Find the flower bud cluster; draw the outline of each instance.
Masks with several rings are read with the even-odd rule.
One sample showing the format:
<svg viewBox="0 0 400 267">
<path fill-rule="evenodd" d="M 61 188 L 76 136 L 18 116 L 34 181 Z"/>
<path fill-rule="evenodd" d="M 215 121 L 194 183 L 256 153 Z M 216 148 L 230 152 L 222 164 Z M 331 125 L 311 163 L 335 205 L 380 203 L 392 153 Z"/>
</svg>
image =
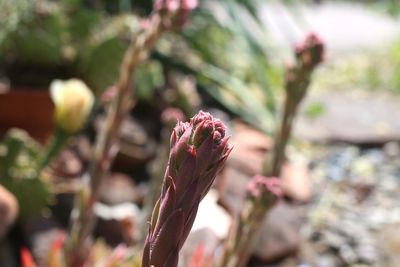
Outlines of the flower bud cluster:
<svg viewBox="0 0 400 267">
<path fill-rule="evenodd" d="M 246 191 L 248 199 L 261 199 L 261 202 L 269 206 L 274 205 L 279 198 L 284 194 L 281 187 L 281 182 L 278 178 L 274 177 L 267 177 L 260 175 L 256 175 L 251 179 L 247 185 Z"/>
<path fill-rule="evenodd" d="M 163 13 L 176 15 L 174 22 L 179 26 L 181 26 L 187 23 L 189 15 L 190 15 L 191 11 L 197 7 L 198 5 L 198 0 L 156 0 L 155 4 L 154 5 L 154 10 Z"/>
<path fill-rule="evenodd" d="M 161 195 L 153 211 L 145 244 L 142 263 L 142 267 L 156 266 L 161 267 L 176 267 L 178 262 L 178 253 L 189 233 L 194 221 L 200 201 L 209 190 L 217 174 L 222 168 L 232 148 L 228 143 L 228 137 L 225 137 L 225 127 L 221 121 L 215 119 L 208 113 L 201 111 L 189 121 L 191 122 L 178 122 L 171 135 L 170 142 L 170 151 L 168 164 L 165 174 Z"/>
<path fill-rule="evenodd" d="M 309 69 L 313 69 L 319 64 L 323 61 L 324 55 L 324 45 L 322 41 L 317 34 L 311 33 L 306 38 L 302 43 L 298 44 L 295 48 L 295 54 L 299 64 L 305 68 Z"/>
</svg>

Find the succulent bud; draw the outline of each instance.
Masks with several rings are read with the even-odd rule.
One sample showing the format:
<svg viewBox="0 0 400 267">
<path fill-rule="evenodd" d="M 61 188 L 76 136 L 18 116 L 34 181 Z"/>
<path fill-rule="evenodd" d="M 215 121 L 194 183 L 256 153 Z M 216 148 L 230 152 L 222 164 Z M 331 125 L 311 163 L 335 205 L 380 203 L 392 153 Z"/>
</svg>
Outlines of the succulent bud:
<svg viewBox="0 0 400 267">
<path fill-rule="evenodd" d="M 319 64 L 323 61 L 324 53 L 324 45 L 321 39 L 314 33 L 310 33 L 302 43 L 296 45 L 295 49 L 295 53 L 296 57 L 300 64 L 306 68 L 311 69 L 315 68 Z"/>
<path fill-rule="evenodd" d="M 142 262 L 142 267 L 156 266 L 161 267 L 176 267 L 178 262 L 178 253 L 189 233 L 195 218 L 200 201 L 209 190 L 217 174 L 222 168 L 232 148 L 228 143 L 228 137 L 225 137 L 225 127 L 219 120 L 215 120 L 210 114 L 201 111 L 187 123 L 178 122 L 171 136 L 171 146 L 168 164 L 164 179 L 161 196 L 154 208 L 145 244 Z"/>
<path fill-rule="evenodd" d="M 154 10 L 159 11 L 174 12 L 178 10 L 179 6 L 179 0 L 156 0 L 154 4 Z"/>
<path fill-rule="evenodd" d="M 197 7 L 199 1 L 195 0 L 157 0 L 154 4 L 154 10 L 155 10 L 159 12 L 176 15 L 176 22 L 178 26 L 181 26 L 187 23 L 190 12 Z"/>
<path fill-rule="evenodd" d="M 279 198 L 284 194 L 281 187 L 281 183 L 279 179 L 275 177 L 271 177 L 269 178 L 261 175 L 257 175 L 252 177 L 247 186 L 247 198 L 252 199 L 261 199 L 262 203 L 266 204 L 266 205 L 270 206 L 274 205 Z"/>
<path fill-rule="evenodd" d="M 82 129 L 88 117 L 94 103 L 94 96 L 90 89 L 81 81 L 77 79 L 69 79 L 71 80 L 63 81 L 57 80 L 53 81 L 50 87 L 51 96 L 55 106 L 54 119 L 58 128 L 70 134 L 76 133 Z"/>
</svg>

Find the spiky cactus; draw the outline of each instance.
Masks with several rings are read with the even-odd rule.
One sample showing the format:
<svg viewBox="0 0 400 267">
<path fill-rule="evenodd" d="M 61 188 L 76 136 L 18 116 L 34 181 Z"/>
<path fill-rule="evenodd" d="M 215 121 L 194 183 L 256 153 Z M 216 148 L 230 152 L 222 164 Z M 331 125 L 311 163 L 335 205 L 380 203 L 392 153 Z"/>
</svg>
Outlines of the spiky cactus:
<svg viewBox="0 0 400 267">
<path fill-rule="evenodd" d="M 175 267 L 178 263 L 178 254 L 192 227 L 200 201 L 206 194 L 210 188 L 217 174 L 221 169 L 231 150 L 228 139 L 225 135 L 225 127 L 221 121 L 215 119 L 208 113 L 201 111 L 189 121 L 191 122 L 179 122 L 172 133 L 170 141 L 170 151 L 168 164 L 165 174 L 160 198 L 154 208 L 148 231 L 143 254 L 142 267 Z"/>
</svg>

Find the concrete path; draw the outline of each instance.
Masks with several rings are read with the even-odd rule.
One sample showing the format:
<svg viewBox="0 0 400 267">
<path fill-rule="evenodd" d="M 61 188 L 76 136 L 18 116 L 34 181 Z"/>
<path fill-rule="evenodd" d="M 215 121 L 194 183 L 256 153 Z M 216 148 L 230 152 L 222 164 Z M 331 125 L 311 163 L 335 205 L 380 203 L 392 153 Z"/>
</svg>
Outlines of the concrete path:
<svg viewBox="0 0 400 267">
<path fill-rule="evenodd" d="M 363 48 L 375 48 L 380 47 L 396 39 L 400 39 L 400 20 L 391 17 L 372 9 L 364 4 L 329 2 L 313 5 L 295 4 L 291 8 L 277 1 L 265 1 L 266 3 L 261 6 L 260 13 L 263 21 L 264 21 L 273 40 L 278 46 L 292 46 L 293 43 L 303 38 L 304 34 L 310 31 L 318 33 L 327 43 L 328 51 L 334 52 L 339 51 L 345 51 Z"/>
</svg>

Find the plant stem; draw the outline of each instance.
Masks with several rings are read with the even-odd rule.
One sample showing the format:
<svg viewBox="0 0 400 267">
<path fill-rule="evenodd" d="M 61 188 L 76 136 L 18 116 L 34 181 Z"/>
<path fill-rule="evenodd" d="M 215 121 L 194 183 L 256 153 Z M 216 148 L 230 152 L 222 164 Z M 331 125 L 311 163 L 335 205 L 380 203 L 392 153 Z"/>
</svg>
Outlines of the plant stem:
<svg viewBox="0 0 400 267">
<path fill-rule="evenodd" d="M 269 208 L 264 203 L 260 203 L 260 201 L 253 201 L 246 199 L 248 207 L 244 209 L 244 211 L 238 219 L 236 227 L 232 227 L 227 241 L 225 246 L 224 253 L 220 262 L 219 267 L 245 267 L 249 260 L 257 233 Z"/>
<path fill-rule="evenodd" d="M 88 239 L 93 228 L 95 219 L 93 212 L 93 205 L 97 201 L 100 187 L 108 172 L 118 150 L 118 137 L 121 123 L 124 118 L 131 108 L 132 98 L 130 87 L 132 81 L 132 77 L 136 67 L 148 58 L 149 52 L 154 46 L 158 38 L 166 29 L 160 17 L 157 13 L 152 16 L 149 26 L 138 34 L 131 42 L 124 56 L 120 69 L 119 78 L 116 84 L 117 94 L 113 102 L 107 112 L 106 120 L 96 140 L 92 163 L 89 169 L 89 178 L 84 181 L 82 192 L 77 197 L 75 205 L 76 215 L 72 223 L 71 236 L 66 245 L 67 262 L 67 266 L 72 267 L 82 267 L 86 261 L 88 254 Z"/>
</svg>

